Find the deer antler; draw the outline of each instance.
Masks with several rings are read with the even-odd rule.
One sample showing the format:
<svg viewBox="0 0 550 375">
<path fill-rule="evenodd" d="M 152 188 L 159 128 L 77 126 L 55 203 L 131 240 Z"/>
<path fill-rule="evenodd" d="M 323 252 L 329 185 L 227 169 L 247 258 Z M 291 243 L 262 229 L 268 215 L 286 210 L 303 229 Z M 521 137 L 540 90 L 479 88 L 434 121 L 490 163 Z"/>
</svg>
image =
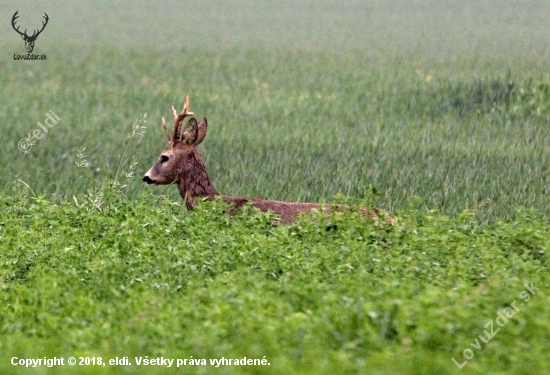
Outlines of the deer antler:
<svg viewBox="0 0 550 375">
<path fill-rule="evenodd" d="M 35 30 L 31 38 L 35 38 L 43 31 L 47 24 L 49 20 L 47 13 L 44 13 L 46 14 L 42 17 L 45 18 L 45 22 L 43 22 L 43 25 L 40 31 Z"/>
<path fill-rule="evenodd" d="M 18 13 L 18 9 L 13 16 L 11 24 L 12 24 L 13 29 L 21 35 L 26 37 L 26 29 L 24 33 L 22 33 L 19 31 L 19 27 L 16 27 L 15 22 L 16 24 L 16 20 L 19 16 Z"/>
<path fill-rule="evenodd" d="M 28 36 L 26 32 L 28 30 L 27 29 L 23 32 L 24 33 L 20 32 L 19 27 L 16 27 L 16 21 L 18 17 L 19 19 L 18 11 L 18 9 L 13 16 L 11 24 L 12 24 L 13 29 L 17 32 L 22 36 L 28 38 L 32 40 L 35 40 L 42 31 L 43 31 L 47 24 L 49 20 L 47 13 L 42 17 L 45 18 L 45 22 L 43 22 L 43 27 L 39 30 L 34 30 L 33 34 L 32 36 Z"/>
<path fill-rule="evenodd" d="M 180 114 L 178 115 L 174 107 L 172 105 L 172 113 L 174 124 L 174 134 L 172 138 L 168 131 L 164 117 L 162 118 L 163 128 L 167 137 L 169 141 L 173 139 L 180 141 L 181 136 L 180 133 L 181 124 L 184 118 L 188 116 L 194 115 L 194 113 L 189 110 L 190 104 L 188 95 L 183 104 L 183 108 Z"/>
<path fill-rule="evenodd" d="M 166 122 L 163 116 L 162 119 L 162 123 L 164 131 L 169 141 L 172 139 L 172 138 L 169 133 L 167 127 Z"/>
</svg>

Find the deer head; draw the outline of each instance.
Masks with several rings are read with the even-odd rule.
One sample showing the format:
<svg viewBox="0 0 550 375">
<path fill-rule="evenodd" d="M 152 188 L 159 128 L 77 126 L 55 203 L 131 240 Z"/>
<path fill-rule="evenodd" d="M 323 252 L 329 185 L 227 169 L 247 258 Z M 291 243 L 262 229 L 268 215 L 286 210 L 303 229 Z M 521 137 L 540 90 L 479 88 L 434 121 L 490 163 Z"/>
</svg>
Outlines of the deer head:
<svg viewBox="0 0 550 375">
<path fill-rule="evenodd" d="M 172 107 L 174 126 L 174 134 L 170 137 L 164 117 L 162 120 L 164 131 L 168 139 L 168 144 L 165 150 L 161 154 L 158 160 L 144 176 L 143 181 L 149 184 L 164 185 L 175 183 L 180 183 L 183 178 L 190 178 L 195 172 L 194 170 L 197 158 L 201 160 L 196 151 L 196 146 L 202 142 L 205 137 L 207 130 L 207 121 L 204 117 L 198 124 L 194 117 L 189 120 L 182 132 L 181 127 L 182 122 L 185 117 L 195 114 L 189 111 L 189 98 L 186 96 L 182 112 L 178 115 L 174 107 Z"/>
<path fill-rule="evenodd" d="M 42 31 L 43 31 L 47 24 L 49 19 L 47 13 L 42 17 L 45 18 L 45 23 L 44 21 L 41 30 L 34 30 L 33 34 L 30 36 L 26 34 L 27 28 L 23 33 L 19 31 L 19 27 L 16 27 L 15 23 L 17 18 L 19 17 L 17 10 L 12 18 L 12 22 L 11 23 L 14 30 L 20 34 L 22 38 L 25 42 L 25 46 L 27 53 L 32 53 L 34 47 L 35 41 Z"/>
</svg>

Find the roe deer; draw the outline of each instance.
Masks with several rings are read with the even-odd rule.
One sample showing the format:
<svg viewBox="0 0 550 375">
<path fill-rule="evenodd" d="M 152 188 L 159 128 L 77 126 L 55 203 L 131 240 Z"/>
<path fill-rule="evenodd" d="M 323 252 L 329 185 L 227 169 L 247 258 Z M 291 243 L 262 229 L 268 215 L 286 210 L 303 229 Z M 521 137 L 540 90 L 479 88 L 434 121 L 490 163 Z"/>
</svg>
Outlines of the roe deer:
<svg viewBox="0 0 550 375">
<path fill-rule="evenodd" d="M 269 200 L 255 198 L 224 196 L 217 191 L 207 173 L 205 165 L 196 148 L 205 138 L 207 131 L 207 121 L 205 117 L 197 123 L 196 118 L 191 118 L 183 130 L 180 129 L 184 117 L 195 115 L 189 109 L 189 98 L 186 97 L 182 112 L 178 115 L 176 111 L 172 106 L 174 126 L 174 134 L 170 136 L 164 118 L 162 118 L 164 131 L 168 139 L 168 144 L 158 160 L 144 176 L 143 181 L 148 184 L 161 185 L 176 183 L 180 194 L 184 200 L 188 210 L 192 210 L 197 204 L 196 198 L 205 198 L 211 200 L 218 196 L 225 202 L 234 206 L 237 210 L 247 203 L 251 203 L 255 207 L 264 212 L 271 211 L 278 215 L 283 223 L 290 224 L 293 218 L 302 212 L 307 212 L 315 209 L 329 212 L 333 210 L 340 211 L 347 208 L 340 205 L 321 205 L 317 203 L 300 203 Z M 365 208 L 360 208 L 361 212 L 374 219 L 380 215 L 384 216 L 392 223 L 396 220 L 381 210 L 372 210 Z"/>
</svg>

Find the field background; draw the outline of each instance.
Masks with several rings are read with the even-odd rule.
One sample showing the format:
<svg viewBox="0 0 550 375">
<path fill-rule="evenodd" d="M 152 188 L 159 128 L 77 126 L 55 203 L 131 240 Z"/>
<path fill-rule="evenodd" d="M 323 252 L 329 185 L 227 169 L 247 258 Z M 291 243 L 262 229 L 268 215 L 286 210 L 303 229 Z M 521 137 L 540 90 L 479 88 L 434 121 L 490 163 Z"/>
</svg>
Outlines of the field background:
<svg viewBox="0 0 550 375">
<path fill-rule="evenodd" d="M 370 184 L 383 196 L 375 203 L 393 211 L 410 207 L 410 196 L 420 196 L 425 202 L 424 209 L 436 209 L 450 215 L 481 205 L 480 219 L 512 218 L 518 205 L 548 211 L 549 80 L 547 70 L 549 33 L 544 16 L 549 4 L 528 2 L 517 5 L 482 2 L 386 2 L 202 2 L 114 3 L 110 6 L 92 2 L 40 3 L 40 8 L 51 8 L 51 22 L 36 43 L 35 53 L 48 53 L 48 62 L 15 62 L 11 55 L 23 52 L 23 42 L 5 21 L 3 25 L 2 90 L 1 132 L 8 145 L 0 160 L 7 176 L 0 185 L 5 192 L 20 178 L 39 192 L 68 198 L 90 187 L 91 179 L 75 186 L 74 156 L 83 147 L 87 147 L 90 175 L 113 176 L 123 152 L 131 121 L 146 112 L 149 116 L 148 131 L 136 155 L 139 174 L 147 170 L 165 145 L 159 121 L 189 93 L 196 115 L 209 118 L 209 136 L 201 149 L 217 188 L 226 194 L 259 196 L 292 201 L 329 201 L 338 193 L 358 198 Z M 17 141 L 32 131 L 51 109 L 62 121 L 24 157 L 17 148 Z M 38 3 L 15 2 L 1 7 L 6 20 L 19 8 L 21 25 L 40 25 L 42 12 L 34 11 Z M 130 198 L 145 189 L 137 180 L 128 188 Z"/>
<path fill-rule="evenodd" d="M 523 320 L 460 372 L 529 373 L 526 363 L 541 371 L 547 370 L 548 325 L 542 317 L 548 314 L 546 250 L 550 191 L 550 76 L 548 69 L 550 54 L 549 2 L 541 1 L 325 1 L 112 1 L 3 1 L 0 6 L 0 136 L 6 146 L 0 155 L 2 211 L 0 229 L 3 294 L 0 347 L 7 355 L 0 365 L 7 373 L 18 370 L 8 364 L 11 356 L 71 355 L 189 355 L 194 347 L 198 356 L 271 356 L 272 369 L 223 369 L 227 372 L 304 373 L 392 373 L 459 372 L 452 362 L 483 330 L 483 324 L 514 299 L 528 280 L 541 286 L 541 294 L 521 316 Z M 226 194 L 296 201 L 338 201 L 365 202 L 397 213 L 400 227 L 364 227 L 353 215 L 338 219 L 344 235 L 324 235 L 324 221 L 297 224 L 298 229 L 269 228 L 265 216 L 228 223 L 215 217 L 216 207 L 190 215 L 183 210 L 176 189 L 144 187 L 139 178 L 154 162 L 166 144 L 159 118 L 169 117 L 172 104 L 177 107 L 189 93 L 193 112 L 209 119 L 209 132 L 200 150 L 217 189 Z M 47 61 L 13 61 L 13 54 L 24 54 L 24 42 L 11 28 L 10 19 L 18 9 L 22 28 L 37 28 L 45 11 L 51 20 L 36 42 L 34 54 L 47 54 Z M 52 109 L 62 120 L 25 155 L 17 145 Z M 132 122 L 147 113 L 146 134 L 132 138 Z M 188 337 L 160 338 L 182 328 L 196 327 Z M 387 316 L 395 320 L 397 334 L 386 335 Z M 279 260 L 306 251 L 305 258 L 287 263 Z M 43 285 L 63 285 L 70 295 L 50 290 Z M 442 263 L 456 265 L 455 274 L 438 270 Z M 121 295 L 112 291 L 111 282 L 133 292 Z M 379 271 L 374 277 L 368 265 L 382 261 Z M 117 310 L 136 317 L 143 317 L 127 323 Z M 254 273 L 258 268 L 274 278 L 265 280 Z M 88 249 L 73 258 L 66 249 Z M 249 254 L 258 261 L 245 261 L 234 254 Z M 378 252 L 387 248 L 399 256 L 393 258 Z M 365 270 L 343 277 L 343 269 Z M 62 308 L 65 300 L 75 313 L 75 317 Z M 242 315 L 229 311 L 242 302 Z M 196 312 L 184 309 L 189 303 L 198 303 Z M 136 178 L 125 177 L 131 164 Z M 236 303 L 230 296 L 246 292 Z M 78 236 L 68 228 L 81 225 Z M 39 351 L 37 344 L 49 346 L 47 352 Z M 180 274 L 181 263 L 192 269 Z M 108 183 L 115 177 L 124 187 Z M 413 240 L 423 232 L 425 241 Z M 211 245 L 219 237 L 224 245 Z M 367 246 L 357 238 L 369 238 Z M 357 315 L 345 315 L 353 307 Z M 147 228 L 154 223 L 157 234 Z"/>
</svg>

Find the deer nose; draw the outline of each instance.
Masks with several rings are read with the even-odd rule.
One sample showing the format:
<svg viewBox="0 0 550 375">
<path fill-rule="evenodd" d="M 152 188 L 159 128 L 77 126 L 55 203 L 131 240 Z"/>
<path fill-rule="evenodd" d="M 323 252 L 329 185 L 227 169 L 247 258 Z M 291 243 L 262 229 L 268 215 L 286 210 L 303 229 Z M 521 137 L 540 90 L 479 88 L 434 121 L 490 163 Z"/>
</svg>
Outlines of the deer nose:
<svg viewBox="0 0 550 375">
<path fill-rule="evenodd" d="M 153 184 L 156 182 L 149 177 L 150 176 L 145 175 L 142 180 L 144 180 L 142 181 L 148 184 Z"/>
</svg>

